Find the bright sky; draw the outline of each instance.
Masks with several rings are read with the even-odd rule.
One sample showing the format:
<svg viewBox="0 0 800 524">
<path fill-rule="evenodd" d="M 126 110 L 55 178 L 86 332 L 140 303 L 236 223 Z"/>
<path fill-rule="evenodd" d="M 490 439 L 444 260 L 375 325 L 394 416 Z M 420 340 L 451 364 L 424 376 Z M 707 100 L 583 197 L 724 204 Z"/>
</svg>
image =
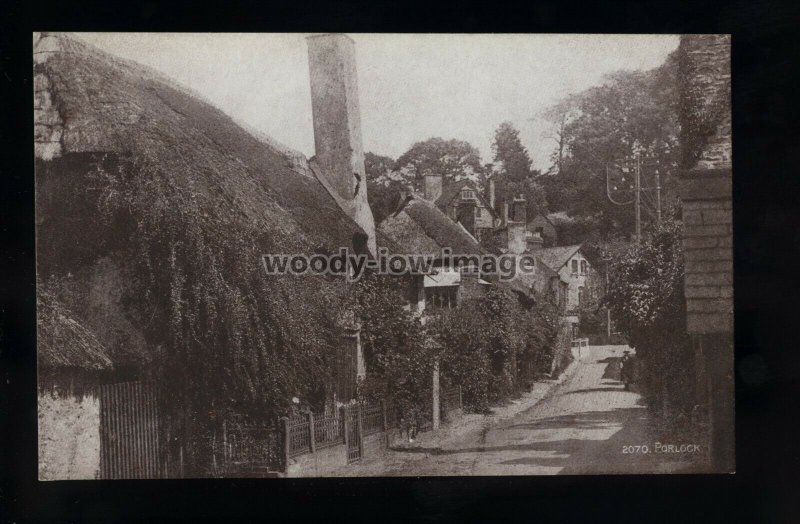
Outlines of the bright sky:
<svg viewBox="0 0 800 524">
<path fill-rule="evenodd" d="M 494 131 L 505 119 L 516 125 L 536 167 L 545 170 L 554 143 L 545 137 L 548 125 L 537 116 L 562 97 L 599 83 L 603 74 L 622 69 L 650 69 L 661 64 L 678 45 L 678 35 L 534 35 L 350 34 L 356 45 L 364 150 L 397 158 L 415 142 L 436 136 L 466 140 L 479 149 L 484 162 L 491 162 L 491 144 Z M 198 93 L 238 121 L 263 132 L 282 143 L 311 157 L 314 151 L 307 53 L 304 34 L 81 33 L 77 36 L 113 54 L 150 66 Z"/>
</svg>

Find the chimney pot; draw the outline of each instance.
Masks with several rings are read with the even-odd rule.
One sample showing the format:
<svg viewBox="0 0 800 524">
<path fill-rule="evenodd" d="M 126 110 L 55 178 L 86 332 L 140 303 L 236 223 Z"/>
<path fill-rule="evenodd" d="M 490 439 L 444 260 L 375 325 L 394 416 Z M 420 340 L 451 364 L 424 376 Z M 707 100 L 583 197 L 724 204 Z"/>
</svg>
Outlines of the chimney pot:
<svg viewBox="0 0 800 524">
<path fill-rule="evenodd" d="M 443 177 L 440 174 L 426 173 L 424 177 L 424 198 L 429 201 L 434 202 L 441 196 L 442 192 Z"/>
</svg>

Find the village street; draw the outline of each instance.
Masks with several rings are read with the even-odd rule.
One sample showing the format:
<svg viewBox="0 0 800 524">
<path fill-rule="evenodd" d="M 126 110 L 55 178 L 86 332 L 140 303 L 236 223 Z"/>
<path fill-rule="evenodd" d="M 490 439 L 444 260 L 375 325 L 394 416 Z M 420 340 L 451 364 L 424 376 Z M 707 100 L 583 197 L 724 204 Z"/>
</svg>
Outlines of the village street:
<svg viewBox="0 0 800 524">
<path fill-rule="evenodd" d="M 335 476 L 525 475 L 636 473 L 660 473 L 686 471 L 702 460 L 702 451 L 665 452 L 660 445 L 694 444 L 690 442 L 672 442 L 658 431 L 636 391 L 625 391 L 619 379 L 619 360 L 626 346 L 589 346 L 579 361 L 574 362 L 560 383 L 539 383 L 515 405 L 498 408 L 491 416 L 467 415 L 451 426 L 432 433 L 422 434 L 416 443 L 396 445 L 382 457 L 351 465 L 336 472 Z"/>
</svg>

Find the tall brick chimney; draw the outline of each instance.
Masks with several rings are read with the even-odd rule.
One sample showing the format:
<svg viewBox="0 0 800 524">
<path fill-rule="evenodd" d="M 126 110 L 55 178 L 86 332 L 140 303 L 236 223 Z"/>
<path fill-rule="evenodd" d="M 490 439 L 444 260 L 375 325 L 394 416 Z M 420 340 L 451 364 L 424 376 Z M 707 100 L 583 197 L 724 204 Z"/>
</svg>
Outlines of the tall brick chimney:
<svg viewBox="0 0 800 524">
<path fill-rule="evenodd" d="M 527 231 L 526 210 L 526 201 L 523 195 L 519 195 L 513 199 L 511 206 L 511 216 L 508 221 L 507 228 L 508 248 L 508 252 L 514 254 L 522 254 L 527 248 L 527 240 L 526 235 Z"/>
<path fill-rule="evenodd" d="M 341 207 L 367 234 L 367 247 L 372 254 L 376 255 L 375 227 L 373 214 L 368 202 L 361 127 L 354 43 L 348 36 L 341 34 L 326 34 L 307 37 L 315 147 L 315 156 L 310 163 L 315 174 Z"/>
<path fill-rule="evenodd" d="M 442 174 L 426 173 L 424 177 L 424 198 L 430 202 L 434 202 L 441 196 L 442 192 L 443 179 Z"/>
</svg>

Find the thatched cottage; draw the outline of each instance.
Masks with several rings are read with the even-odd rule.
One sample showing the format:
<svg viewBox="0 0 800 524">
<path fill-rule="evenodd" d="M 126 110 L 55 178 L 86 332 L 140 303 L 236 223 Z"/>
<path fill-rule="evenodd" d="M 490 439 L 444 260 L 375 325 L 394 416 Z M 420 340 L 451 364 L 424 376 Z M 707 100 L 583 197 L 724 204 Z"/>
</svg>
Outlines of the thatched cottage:
<svg viewBox="0 0 800 524">
<path fill-rule="evenodd" d="M 311 276 L 267 277 L 261 266 L 262 253 L 334 253 L 341 247 L 373 253 L 375 235 L 366 198 L 360 142 L 360 127 L 353 115 L 355 87 L 352 61 L 344 76 L 332 78 L 341 68 L 327 68 L 327 57 L 349 57 L 347 37 L 323 38 L 309 44 L 317 153 L 313 170 L 302 156 L 248 131 L 198 96 L 140 64 L 115 58 L 65 34 L 34 35 L 37 275 L 45 289 L 74 314 L 75 320 L 96 336 L 95 353 L 102 347 L 127 382 L 154 381 L 170 390 L 158 398 L 162 419 L 159 464 L 180 461 L 186 475 L 203 474 L 209 446 L 204 437 L 230 412 L 272 418 L 297 394 L 317 406 L 332 398 L 340 352 L 352 350 L 352 333 L 343 333 L 338 321 L 348 286 L 342 279 Z M 54 344 L 48 358 L 55 358 L 63 346 Z M 339 87 L 320 90 L 316 84 Z"/>
</svg>

